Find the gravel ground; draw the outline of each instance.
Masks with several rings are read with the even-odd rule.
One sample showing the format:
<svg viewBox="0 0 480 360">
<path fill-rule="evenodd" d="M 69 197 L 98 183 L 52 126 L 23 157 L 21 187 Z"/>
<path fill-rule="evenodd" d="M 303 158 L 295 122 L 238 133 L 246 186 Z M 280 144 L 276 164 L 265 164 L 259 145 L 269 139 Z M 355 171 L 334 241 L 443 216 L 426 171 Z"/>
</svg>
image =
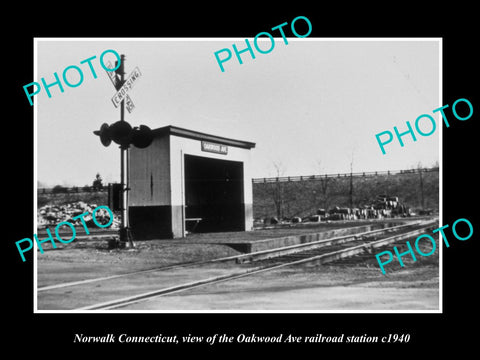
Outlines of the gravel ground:
<svg viewBox="0 0 480 360">
<path fill-rule="evenodd" d="M 415 266 L 398 269 L 386 276 L 381 274 L 378 268 L 370 268 L 364 265 L 352 266 L 333 265 L 314 267 L 293 267 L 203 287 L 176 294 L 153 298 L 149 300 L 126 306 L 117 310 L 166 311 L 216 311 L 220 310 L 235 311 L 349 311 L 439 311 L 439 288 L 438 269 L 435 265 L 423 263 Z"/>
<path fill-rule="evenodd" d="M 438 251 L 430 257 L 417 256 L 415 263 L 408 255 L 404 257 L 405 266 L 401 267 L 396 260 L 385 266 L 387 275 L 381 273 L 374 255 L 384 249 L 322 266 L 310 266 L 292 267 L 204 287 L 182 293 L 157 298 L 130 306 L 127 310 L 277 310 L 433 310 L 439 309 L 439 264 Z M 212 243 L 161 240 L 137 241 L 135 249 L 109 250 L 106 240 L 77 240 L 70 244 L 62 244 L 58 250 L 48 250 L 43 253 L 37 252 L 37 286 L 41 287 L 59 283 L 75 281 L 192 261 L 196 261 L 240 254 L 229 246 Z M 429 253 L 432 244 L 422 244 L 422 252 Z M 273 231 L 269 230 L 256 238 L 272 237 Z M 254 238 L 255 233 L 242 233 L 234 235 Z M 220 239 L 223 234 L 214 234 L 215 238 Z M 399 252 L 405 251 L 407 247 L 400 247 Z M 340 223 L 329 226 L 343 227 Z M 394 244 L 386 248 L 391 251 Z M 201 234 L 204 240 L 207 235 Z"/>
</svg>

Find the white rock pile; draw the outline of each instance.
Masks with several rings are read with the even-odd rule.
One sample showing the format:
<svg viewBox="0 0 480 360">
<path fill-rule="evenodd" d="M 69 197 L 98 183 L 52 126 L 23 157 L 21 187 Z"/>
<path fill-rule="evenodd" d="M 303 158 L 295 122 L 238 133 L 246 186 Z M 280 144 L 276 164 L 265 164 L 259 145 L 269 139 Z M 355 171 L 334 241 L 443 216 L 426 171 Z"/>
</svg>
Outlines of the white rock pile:
<svg viewBox="0 0 480 360">
<path fill-rule="evenodd" d="M 38 229 L 55 227 L 59 222 L 69 222 L 76 226 L 83 227 L 81 219 L 82 217 L 89 229 L 98 228 L 93 221 L 92 212 L 97 206 L 97 204 L 88 204 L 82 201 L 77 201 L 79 202 L 70 203 L 63 205 L 46 205 L 38 209 L 37 218 Z M 104 209 L 98 209 L 95 214 L 97 222 L 102 225 L 107 224 L 110 220 L 110 214 Z M 117 214 L 114 214 L 114 218 L 112 223 L 109 227 L 109 229 L 119 229 L 121 220 Z M 73 218 L 86 212 L 89 214 L 74 220 Z"/>
</svg>

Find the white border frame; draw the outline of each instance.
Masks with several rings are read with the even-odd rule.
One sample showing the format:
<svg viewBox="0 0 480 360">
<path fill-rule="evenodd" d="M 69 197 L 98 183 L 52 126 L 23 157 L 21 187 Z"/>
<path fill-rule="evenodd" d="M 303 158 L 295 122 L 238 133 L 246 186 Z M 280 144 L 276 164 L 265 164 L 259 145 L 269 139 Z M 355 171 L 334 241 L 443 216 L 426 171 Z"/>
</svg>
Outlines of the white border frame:
<svg viewBox="0 0 480 360">
<path fill-rule="evenodd" d="M 419 313 L 423 314 L 434 313 L 443 313 L 443 247 L 439 238 L 439 309 L 431 310 L 147 310 L 39 310 L 37 306 L 37 244 L 34 240 L 33 269 L 34 267 L 33 297 L 34 313 L 63 313 L 67 314 L 90 313 L 112 314 L 135 313 L 164 313 L 168 314 L 175 313 L 181 314 L 190 313 L 198 314 L 211 313 L 229 313 L 238 314 L 242 313 L 293 314 L 311 314 L 334 313 L 341 314 L 346 313 L 361 314 L 370 313 L 374 314 L 381 313 L 391 314 L 398 313 Z M 114 42 L 127 41 L 227 41 L 242 41 L 246 39 L 237 37 L 211 38 L 205 38 L 34 38 L 34 82 L 38 77 L 37 65 L 38 61 L 38 42 L 43 41 L 110 41 Z M 348 41 L 420 41 L 439 41 L 439 106 L 443 105 L 443 37 L 400 38 L 398 37 L 346 38 L 293 38 L 287 37 L 288 41 L 333 41 L 337 42 Z M 36 99 L 33 106 L 34 118 L 34 209 L 34 226 L 33 233 L 37 232 L 37 169 L 37 118 L 37 105 L 38 99 Z M 443 152 L 443 126 L 439 126 L 440 130 L 439 135 L 439 225 L 443 227 Z M 282 38 L 273 37 L 278 41 Z M 440 118 L 439 124 L 443 123 Z"/>
</svg>

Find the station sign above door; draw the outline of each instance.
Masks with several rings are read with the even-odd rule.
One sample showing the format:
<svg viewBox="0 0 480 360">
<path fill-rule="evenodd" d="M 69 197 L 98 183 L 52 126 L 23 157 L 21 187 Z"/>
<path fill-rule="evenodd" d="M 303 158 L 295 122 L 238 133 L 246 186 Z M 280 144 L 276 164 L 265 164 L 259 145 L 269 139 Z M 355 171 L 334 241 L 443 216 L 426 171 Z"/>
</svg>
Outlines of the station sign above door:
<svg viewBox="0 0 480 360">
<path fill-rule="evenodd" d="M 226 155 L 228 152 L 228 147 L 229 146 L 220 144 L 204 141 L 201 142 L 201 147 L 202 151 L 215 153 L 222 154 Z"/>
</svg>

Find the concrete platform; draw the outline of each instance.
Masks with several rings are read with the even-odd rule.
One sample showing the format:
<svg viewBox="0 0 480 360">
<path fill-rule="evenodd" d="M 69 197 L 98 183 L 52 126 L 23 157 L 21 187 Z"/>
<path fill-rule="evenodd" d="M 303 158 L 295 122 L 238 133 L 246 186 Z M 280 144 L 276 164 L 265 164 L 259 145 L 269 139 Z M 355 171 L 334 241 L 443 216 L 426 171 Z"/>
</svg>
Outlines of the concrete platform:
<svg viewBox="0 0 480 360">
<path fill-rule="evenodd" d="M 201 233 L 191 233 L 187 237 L 175 239 L 156 239 L 148 240 L 134 239 L 134 242 L 175 245 L 198 244 L 226 245 L 239 252 L 246 253 L 293 245 L 374 230 L 404 224 L 414 219 L 397 218 L 393 219 L 342 221 L 315 223 L 303 223 L 287 226 L 272 227 L 250 231 Z M 70 244 L 57 243 L 58 248 L 72 247 L 73 243 L 93 244 L 105 243 L 118 237 L 118 231 L 110 230 L 96 229 L 88 235 L 82 229 L 78 229 L 75 241 Z M 43 239 L 48 236 L 40 230 L 38 238 Z M 51 246 L 50 241 L 42 245 L 47 251 Z M 64 235 L 67 240 L 72 233 Z"/>
<path fill-rule="evenodd" d="M 406 221 L 402 221 L 389 219 L 388 221 L 357 222 L 343 222 L 316 224 L 306 224 L 302 226 L 296 226 L 288 228 L 283 228 L 263 230 L 257 230 L 249 232 L 223 233 L 192 234 L 184 238 L 176 240 L 166 240 L 170 244 L 204 243 L 208 244 L 227 245 L 234 249 L 243 253 L 247 253 L 310 242 L 341 236 L 349 235 L 399 225 Z"/>
</svg>

